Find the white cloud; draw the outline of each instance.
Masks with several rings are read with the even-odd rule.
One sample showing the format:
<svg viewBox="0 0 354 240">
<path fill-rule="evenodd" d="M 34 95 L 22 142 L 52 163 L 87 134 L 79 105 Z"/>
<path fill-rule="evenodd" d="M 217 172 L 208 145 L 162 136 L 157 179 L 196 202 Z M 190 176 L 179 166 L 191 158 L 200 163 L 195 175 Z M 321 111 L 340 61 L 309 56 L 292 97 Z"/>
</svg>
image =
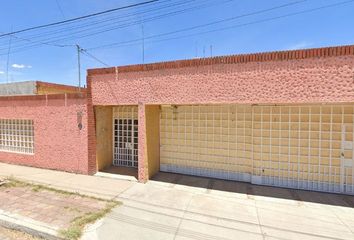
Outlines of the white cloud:
<svg viewBox="0 0 354 240">
<path fill-rule="evenodd" d="M 15 68 L 21 68 L 19 69 L 25 68 L 25 65 L 21 64 L 12 64 L 12 67 Z"/>
<path fill-rule="evenodd" d="M 5 74 L 5 72 L 4 71 L 0 71 L 0 74 Z"/>
<path fill-rule="evenodd" d="M 11 66 L 14 68 L 22 69 L 25 68 L 32 68 L 32 66 L 31 65 L 17 64 L 12 64 Z"/>
<path fill-rule="evenodd" d="M 307 48 L 312 46 L 314 44 L 306 41 L 301 41 L 303 42 L 299 42 L 295 44 L 291 45 L 288 47 L 286 48 L 289 50 L 294 50 Z"/>
</svg>

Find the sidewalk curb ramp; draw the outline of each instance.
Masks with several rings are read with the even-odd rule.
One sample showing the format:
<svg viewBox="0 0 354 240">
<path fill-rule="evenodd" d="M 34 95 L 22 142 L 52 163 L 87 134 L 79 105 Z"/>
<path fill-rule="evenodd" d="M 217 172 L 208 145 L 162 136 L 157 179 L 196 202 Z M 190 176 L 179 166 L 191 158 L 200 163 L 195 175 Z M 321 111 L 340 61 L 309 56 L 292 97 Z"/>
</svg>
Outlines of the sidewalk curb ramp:
<svg viewBox="0 0 354 240">
<path fill-rule="evenodd" d="M 58 235 L 58 228 L 54 228 L 45 223 L 41 222 L 15 214 L 7 212 L 4 211 L 0 209 L 0 226 L 10 229 L 16 230 L 27 233 L 35 237 L 37 237 L 50 240 L 63 240 L 65 239 L 59 236 Z"/>
</svg>

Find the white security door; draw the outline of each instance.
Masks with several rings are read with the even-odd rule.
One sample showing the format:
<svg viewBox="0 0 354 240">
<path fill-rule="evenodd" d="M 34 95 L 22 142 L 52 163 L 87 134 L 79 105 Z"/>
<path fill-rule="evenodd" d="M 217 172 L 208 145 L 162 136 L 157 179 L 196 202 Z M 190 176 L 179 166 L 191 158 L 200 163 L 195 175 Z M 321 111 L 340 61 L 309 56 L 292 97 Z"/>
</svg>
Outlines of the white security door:
<svg viewBox="0 0 354 240">
<path fill-rule="evenodd" d="M 353 125 L 347 124 L 346 124 L 342 126 L 342 134 L 341 155 L 341 192 L 346 193 L 354 193 L 354 163 L 353 132 Z"/>
<path fill-rule="evenodd" d="M 113 165 L 116 166 L 134 167 L 138 167 L 138 130 L 137 107 L 125 107 L 118 107 L 114 108 L 113 120 L 114 128 L 114 137 L 113 141 L 114 145 L 113 160 Z"/>
</svg>

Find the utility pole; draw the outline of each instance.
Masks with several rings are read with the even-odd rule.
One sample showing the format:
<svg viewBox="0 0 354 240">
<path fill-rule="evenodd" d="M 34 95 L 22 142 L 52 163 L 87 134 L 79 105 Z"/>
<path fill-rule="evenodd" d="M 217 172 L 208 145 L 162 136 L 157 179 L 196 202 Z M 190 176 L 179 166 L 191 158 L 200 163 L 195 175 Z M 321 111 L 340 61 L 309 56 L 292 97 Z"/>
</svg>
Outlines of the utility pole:
<svg viewBox="0 0 354 240">
<path fill-rule="evenodd" d="M 76 45 L 77 49 L 78 65 L 78 82 L 79 92 L 81 92 L 81 66 L 80 55 L 82 50 L 80 46 L 77 43 Z"/>
<path fill-rule="evenodd" d="M 144 26 L 142 22 L 141 26 L 142 34 L 142 61 L 144 65 L 145 62 L 145 41 Z"/>
<path fill-rule="evenodd" d="M 12 40 L 12 35 L 10 35 L 9 38 L 9 43 L 7 56 L 6 75 L 6 82 L 9 83 L 9 69 L 10 55 Z M 12 26 L 11 28 L 11 33 L 12 31 Z"/>
</svg>

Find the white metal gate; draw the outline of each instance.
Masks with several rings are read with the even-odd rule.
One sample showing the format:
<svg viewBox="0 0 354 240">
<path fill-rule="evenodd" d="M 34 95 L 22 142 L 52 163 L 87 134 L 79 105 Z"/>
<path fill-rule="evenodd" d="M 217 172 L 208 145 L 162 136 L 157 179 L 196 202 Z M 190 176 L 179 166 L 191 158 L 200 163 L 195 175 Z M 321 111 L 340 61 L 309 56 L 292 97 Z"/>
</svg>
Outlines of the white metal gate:
<svg viewBox="0 0 354 240">
<path fill-rule="evenodd" d="M 114 108 L 113 113 L 113 127 L 114 131 L 113 138 L 114 149 L 113 154 L 113 165 L 115 166 L 138 167 L 138 111 L 137 107 L 133 106 L 120 106 Z"/>
<path fill-rule="evenodd" d="M 352 153 L 353 131 L 353 117 L 354 105 L 299 105 L 297 106 L 254 106 L 253 111 L 253 171 L 252 182 L 258 184 L 319 191 L 328 192 L 347 193 L 354 194 L 353 187 L 353 158 Z"/>
<path fill-rule="evenodd" d="M 193 175 L 241 181 L 249 181 L 256 184 L 338 193 L 354 194 L 354 154 L 353 150 L 354 132 L 354 104 L 332 105 L 305 105 L 255 106 L 230 104 L 228 105 L 218 105 L 168 106 L 162 107 L 160 126 L 161 131 L 160 166 L 161 171 L 174 172 Z"/>
<path fill-rule="evenodd" d="M 160 152 L 160 171 L 171 172 L 224 179 L 249 182 L 251 177 L 252 165 L 251 155 L 252 149 L 251 127 L 252 125 L 251 105 L 237 105 L 190 105 L 166 107 L 162 107 L 160 126 L 160 141 L 161 145 Z"/>
</svg>

